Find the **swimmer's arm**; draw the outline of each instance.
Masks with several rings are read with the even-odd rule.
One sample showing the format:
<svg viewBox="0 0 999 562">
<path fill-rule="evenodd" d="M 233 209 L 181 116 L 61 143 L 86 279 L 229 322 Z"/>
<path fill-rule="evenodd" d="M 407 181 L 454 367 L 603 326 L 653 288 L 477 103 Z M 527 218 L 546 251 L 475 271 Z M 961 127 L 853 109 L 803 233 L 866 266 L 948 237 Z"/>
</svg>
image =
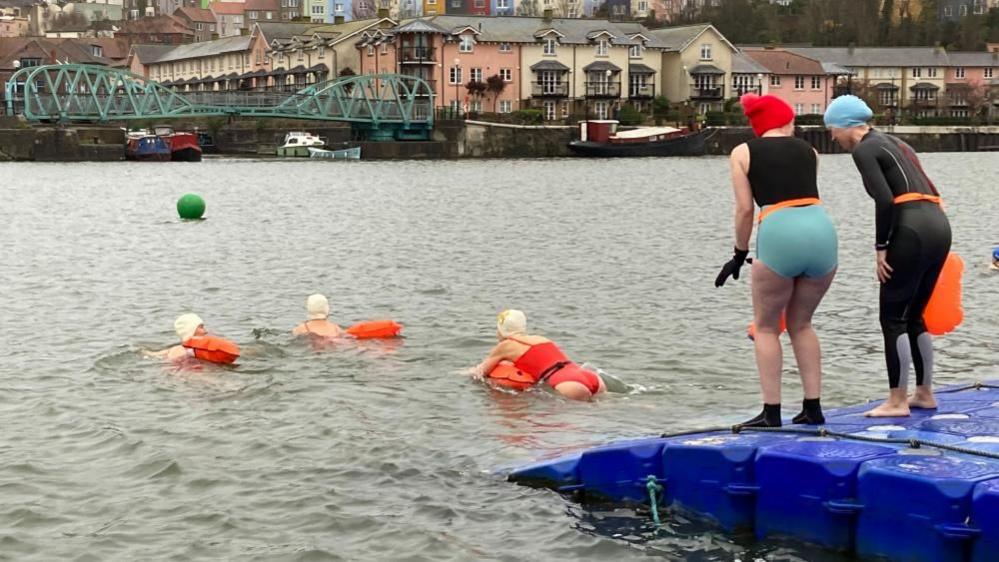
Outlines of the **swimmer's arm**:
<svg viewBox="0 0 999 562">
<path fill-rule="evenodd" d="M 148 358 L 152 358 L 161 359 L 166 358 L 168 353 L 170 352 L 170 348 L 156 351 L 143 348 L 139 351 L 143 354 L 142 355 Z"/>
<path fill-rule="evenodd" d="M 862 177 L 865 189 L 875 202 L 876 243 L 875 248 L 879 250 L 887 249 L 890 238 L 894 205 L 893 201 L 894 197 L 890 186 L 878 160 L 877 153 L 868 149 L 862 144 L 853 151 L 853 159 Z M 875 148 L 872 144 L 871 148 Z"/>
<path fill-rule="evenodd" d="M 497 344 L 490 353 L 475 369 L 475 375 L 484 376 L 492 371 L 499 363 L 507 358 L 509 354 L 509 346 L 508 342 L 504 341 Z"/>
<path fill-rule="evenodd" d="M 749 150 L 747 144 L 741 144 L 732 151 L 730 158 L 731 177 L 735 199 L 735 247 L 742 250 L 749 249 L 749 242 L 752 231 L 754 212 L 754 205 L 751 187 L 748 177 L 750 158 Z"/>
</svg>

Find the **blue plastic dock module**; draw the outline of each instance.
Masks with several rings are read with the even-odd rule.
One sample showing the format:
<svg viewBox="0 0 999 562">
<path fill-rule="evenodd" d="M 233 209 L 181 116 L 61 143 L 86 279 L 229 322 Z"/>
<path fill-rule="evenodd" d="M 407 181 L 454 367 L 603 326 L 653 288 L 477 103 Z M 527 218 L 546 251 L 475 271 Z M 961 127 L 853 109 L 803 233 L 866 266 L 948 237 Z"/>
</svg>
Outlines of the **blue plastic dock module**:
<svg viewBox="0 0 999 562">
<path fill-rule="evenodd" d="M 663 471 L 665 482 L 665 506 L 680 507 L 697 513 L 715 521 L 728 531 L 753 529 L 757 488 L 754 468 L 757 451 L 761 445 L 780 443 L 794 438 L 788 434 L 725 434 L 706 436 L 693 436 L 667 443 L 663 452 Z"/>
<path fill-rule="evenodd" d="M 979 483 L 999 477 L 999 464 L 970 457 L 933 455 L 898 454 L 894 456 L 869 461 L 861 465 L 858 475 L 858 500 L 862 507 L 857 525 L 856 552 L 860 557 L 879 557 L 890 560 L 909 562 L 964 562 L 970 549 L 970 542 L 979 533 L 966 524 L 971 512 L 973 490 Z"/>
<path fill-rule="evenodd" d="M 994 562 L 999 560 L 999 480 L 991 480 L 980 484 L 976 488 L 973 495 L 972 516 L 972 525 L 979 529 L 981 533 L 974 544 L 972 554 L 972 562 Z"/>
<path fill-rule="evenodd" d="M 619 442 L 586 451 L 582 454 L 579 465 L 579 478 L 584 500 L 591 502 L 615 501 L 626 502 L 647 502 L 649 497 L 646 487 L 648 474 L 659 478 L 662 474 L 662 452 L 666 440 L 662 438 Z"/>
<path fill-rule="evenodd" d="M 775 445 L 761 450 L 756 460 L 756 478 L 760 488 L 756 508 L 756 533 L 759 538 L 775 535 L 788 536 L 838 550 L 853 550 L 856 518 L 859 512 L 856 497 L 858 469 L 863 462 L 896 454 L 896 448 L 855 442 L 827 440 L 802 440 Z"/>
</svg>

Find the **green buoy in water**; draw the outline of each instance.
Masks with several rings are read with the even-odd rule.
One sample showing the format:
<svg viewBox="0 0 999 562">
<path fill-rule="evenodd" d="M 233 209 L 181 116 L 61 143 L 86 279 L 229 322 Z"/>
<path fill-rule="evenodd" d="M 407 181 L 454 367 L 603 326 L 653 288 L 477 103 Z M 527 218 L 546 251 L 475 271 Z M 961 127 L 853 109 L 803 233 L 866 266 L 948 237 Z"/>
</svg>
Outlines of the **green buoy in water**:
<svg viewBox="0 0 999 562">
<path fill-rule="evenodd" d="M 204 214 L 206 206 L 204 200 L 198 195 L 189 193 L 182 196 L 177 202 L 177 209 L 179 216 L 183 219 L 201 219 Z"/>
</svg>

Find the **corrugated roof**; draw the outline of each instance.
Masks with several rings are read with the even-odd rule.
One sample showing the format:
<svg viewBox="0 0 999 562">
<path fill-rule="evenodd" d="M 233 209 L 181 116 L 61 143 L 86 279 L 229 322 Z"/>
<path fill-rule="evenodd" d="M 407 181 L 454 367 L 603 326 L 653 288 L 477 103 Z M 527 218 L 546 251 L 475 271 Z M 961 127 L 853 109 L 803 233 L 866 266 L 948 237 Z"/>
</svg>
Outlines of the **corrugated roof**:
<svg viewBox="0 0 999 562">
<path fill-rule="evenodd" d="M 931 47 L 790 47 L 789 50 L 823 62 L 829 62 L 848 67 L 945 67 L 949 66 L 978 67 L 995 66 L 999 65 L 990 52 L 951 52 Z"/>
<path fill-rule="evenodd" d="M 251 43 L 252 35 L 241 35 L 209 41 L 199 42 L 176 46 L 170 49 L 153 60 L 142 62 L 152 62 L 157 63 L 211 56 L 227 53 L 247 50 Z"/>
</svg>

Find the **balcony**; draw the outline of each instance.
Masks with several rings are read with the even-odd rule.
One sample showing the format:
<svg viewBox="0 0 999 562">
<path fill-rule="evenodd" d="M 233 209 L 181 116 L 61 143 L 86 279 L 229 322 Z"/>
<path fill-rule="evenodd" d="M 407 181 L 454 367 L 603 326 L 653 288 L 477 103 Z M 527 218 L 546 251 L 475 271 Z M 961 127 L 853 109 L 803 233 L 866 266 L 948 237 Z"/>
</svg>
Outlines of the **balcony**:
<svg viewBox="0 0 999 562">
<path fill-rule="evenodd" d="M 585 82 L 585 96 L 588 98 L 619 98 L 621 93 L 621 86 L 620 82 Z"/>
<path fill-rule="evenodd" d="M 938 104 L 938 97 L 929 97 L 931 98 L 913 96 L 909 98 L 909 102 L 911 106 L 924 108 L 931 107 L 936 107 Z"/>
<path fill-rule="evenodd" d="M 402 63 L 418 64 L 425 63 L 436 63 L 436 50 L 434 47 L 420 46 L 402 46 L 399 51 L 399 56 Z"/>
<path fill-rule="evenodd" d="M 638 84 L 631 84 L 629 90 L 629 99 L 651 99 L 655 97 L 655 88 L 654 84 L 646 84 L 642 85 Z"/>
<path fill-rule="evenodd" d="M 691 91 L 690 98 L 693 100 L 714 100 L 718 101 L 723 99 L 724 95 L 724 89 L 723 85 L 696 86 L 691 87 Z"/>
<path fill-rule="evenodd" d="M 568 96 L 568 82 L 531 82 L 532 89 L 531 92 L 532 97 L 551 97 L 556 98 Z"/>
</svg>

